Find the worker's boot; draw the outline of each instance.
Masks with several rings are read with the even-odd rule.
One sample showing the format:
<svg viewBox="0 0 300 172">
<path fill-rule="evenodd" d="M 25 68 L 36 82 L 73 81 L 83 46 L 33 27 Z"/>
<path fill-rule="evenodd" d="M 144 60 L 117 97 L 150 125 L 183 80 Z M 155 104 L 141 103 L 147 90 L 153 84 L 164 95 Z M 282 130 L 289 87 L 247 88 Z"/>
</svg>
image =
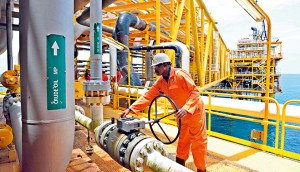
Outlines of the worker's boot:
<svg viewBox="0 0 300 172">
<path fill-rule="evenodd" d="M 181 165 L 184 166 L 185 166 L 185 160 L 184 160 L 180 158 L 176 157 L 176 162 Z"/>
<path fill-rule="evenodd" d="M 197 169 L 197 172 L 206 172 L 206 169 L 204 170 Z"/>
</svg>

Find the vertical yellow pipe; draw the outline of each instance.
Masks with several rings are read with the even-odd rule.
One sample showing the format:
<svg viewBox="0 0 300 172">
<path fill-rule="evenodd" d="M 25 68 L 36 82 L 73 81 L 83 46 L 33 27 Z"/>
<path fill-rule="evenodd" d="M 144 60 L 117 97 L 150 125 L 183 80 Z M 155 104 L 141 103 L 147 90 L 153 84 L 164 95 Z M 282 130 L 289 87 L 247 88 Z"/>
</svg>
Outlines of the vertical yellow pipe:
<svg viewBox="0 0 300 172">
<path fill-rule="evenodd" d="M 212 65 L 214 54 L 214 46 L 213 31 L 212 33 L 212 37 L 210 45 L 210 50 L 212 51 L 209 51 L 209 67 L 208 76 L 209 78 L 208 83 L 211 83 L 212 79 Z"/>
<path fill-rule="evenodd" d="M 160 45 L 160 12 L 161 14 L 160 5 L 160 0 L 156 0 L 156 45 Z M 161 50 L 156 50 L 156 53 L 159 53 L 160 51 Z"/>
<path fill-rule="evenodd" d="M 193 39 L 195 50 L 196 58 L 196 62 L 198 77 L 198 84 L 201 83 L 201 78 L 200 73 L 201 75 L 201 69 L 202 67 L 200 63 L 200 56 L 199 49 L 198 34 L 196 22 L 198 21 L 196 21 L 196 17 L 195 14 L 196 16 L 195 8 L 193 0 L 191 4 L 190 2 L 191 19 L 191 21 L 194 21 L 190 24 L 192 24 L 192 31 L 193 37 L 194 41 Z"/>
<path fill-rule="evenodd" d="M 270 65 L 271 59 L 270 61 L 271 47 L 271 21 L 269 17 L 260 7 L 256 2 L 255 4 L 257 8 L 264 16 L 267 23 L 268 30 L 267 43 L 267 67 L 266 86 L 266 90 L 265 97 L 269 97 L 270 93 L 269 94 L 270 86 Z M 264 133 L 263 144 L 266 144 L 267 142 L 268 124 L 264 124 Z M 268 106 L 269 102 L 270 101 L 266 101 L 265 106 L 265 113 L 264 120 L 268 120 L 269 108 Z"/>
<path fill-rule="evenodd" d="M 170 0 L 171 16 L 171 22 L 170 27 L 171 25 L 170 30 L 170 36 L 173 37 L 174 27 L 175 17 L 175 13 L 174 8 L 175 10 L 174 4 L 174 0 Z M 175 58 L 173 51 L 167 51 L 167 55 L 171 58 L 171 62 L 173 67 L 175 66 L 175 60 L 174 56 Z"/>
<path fill-rule="evenodd" d="M 202 72 L 204 75 L 203 82 L 202 80 L 203 84 L 202 82 L 203 86 L 205 83 L 205 78 L 207 67 L 207 63 L 208 59 L 209 51 L 211 47 L 212 31 L 212 24 L 213 26 L 212 22 L 209 22 L 208 31 L 206 43 L 206 45 L 204 57 Z"/>
<path fill-rule="evenodd" d="M 190 0 L 186 0 L 186 12 L 185 17 L 186 15 L 185 19 L 186 23 L 185 22 L 186 29 L 185 27 L 186 38 L 185 40 L 187 48 L 188 48 L 189 51 L 190 49 L 190 15 L 191 17 L 190 10 Z"/>
<path fill-rule="evenodd" d="M 205 23 L 205 14 L 204 16 L 205 12 L 203 8 L 201 10 L 201 39 L 200 37 L 201 41 L 200 39 L 201 43 L 200 41 L 201 57 L 200 55 L 201 70 L 204 66 L 203 67 L 204 63 L 203 65 L 204 55 L 204 41 L 205 33 L 204 35 Z M 205 76 L 205 73 L 201 72 L 199 73 L 198 71 L 198 77 L 200 74 L 201 80 L 199 80 L 200 86 L 203 87 L 204 85 L 204 81 L 202 81 L 202 77 L 204 80 Z"/>
<path fill-rule="evenodd" d="M 185 21 L 186 21 L 185 26 L 186 26 L 185 31 L 186 34 L 184 35 L 186 35 L 185 42 L 188 49 L 190 52 L 190 17 L 191 19 L 190 15 L 191 17 L 190 12 L 190 0 L 186 0 L 186 6 Z M 195 60 L 193 60 L 193 69 L 195 69 Z M 193 72 L 193 79 L 195 79 L 195 72 Z"/>
<path fill-rule="evenodd" d="M 185 4 L 185 0 L 180 1 L 180 4 L 177 5 L 176 14 L 177 17 L 174 23 L 173 28 L 172 26 L 170 32 L 171 42 L 175 42 L 178 34 L 178 32 L 180 28 L 180 24 L 182 17 L 183 12 Z M 172 61 L 173 66 L 175 66 L 174 51 L 172 50 L 168 50 L 167 53 L 168 56 L 171 57 L 171 63 Z"/>
</svg>

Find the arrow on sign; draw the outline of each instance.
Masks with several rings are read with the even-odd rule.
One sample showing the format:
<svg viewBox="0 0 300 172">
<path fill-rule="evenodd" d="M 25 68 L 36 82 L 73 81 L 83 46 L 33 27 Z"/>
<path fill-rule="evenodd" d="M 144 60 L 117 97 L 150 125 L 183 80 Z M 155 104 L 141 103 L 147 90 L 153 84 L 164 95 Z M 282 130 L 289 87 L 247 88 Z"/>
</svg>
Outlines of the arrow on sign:
<svg viewBox="0 0 300 172">
<path fill-rule="evenodd" d="M 57 51 L 59 48 L 59 47 L 56 41 L 55 41 L 52 46 L 51 48 L 54 50 L 54 56 L 57 56 Z"/>
</svg>

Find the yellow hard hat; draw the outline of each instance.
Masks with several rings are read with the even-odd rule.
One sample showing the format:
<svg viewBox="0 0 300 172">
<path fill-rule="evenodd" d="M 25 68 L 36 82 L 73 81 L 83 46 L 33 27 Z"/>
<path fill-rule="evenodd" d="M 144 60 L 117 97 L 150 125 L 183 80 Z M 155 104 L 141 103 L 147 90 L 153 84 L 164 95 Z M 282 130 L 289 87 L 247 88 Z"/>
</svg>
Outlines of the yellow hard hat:
<svg viewBox="0 0 300 172">
<path fill-rule="evenodd" d="M 155 66 L 159 64 L 167 62 L 171 62 L 168 56 L 169 55 L 167 55 L 164 53 L 159 53 L 155 55 L 153 59 L 153 63 L 152 66 Z"/>
</svg>

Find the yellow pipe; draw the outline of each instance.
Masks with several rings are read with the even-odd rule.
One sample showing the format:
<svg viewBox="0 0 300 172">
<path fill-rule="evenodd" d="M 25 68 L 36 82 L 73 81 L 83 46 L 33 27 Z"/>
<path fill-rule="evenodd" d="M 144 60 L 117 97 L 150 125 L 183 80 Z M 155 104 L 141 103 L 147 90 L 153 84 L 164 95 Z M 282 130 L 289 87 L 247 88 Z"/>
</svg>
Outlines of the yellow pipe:
<svg viewBox="0 0 300 172">
<path fill-rule="evenodd" d="M 210 45 L 209 60 L 209 72 L 208 70 L 209 74 L 207 75 L 209 75 L 209 79 L 208 83 L 211 83 L 212 79 L 212 62 L 214 54 L 214 43 L 213 34 L 213 30 L 212 32 L 211 38 L 210 42 L 211 41 Z"/>
<path fill-rule="evenodd" d="M 185 0 L 182 0 L 178 6 L 177 10 L 176 11 L 176 19 L 173 25 L 173 27 L 171 27 L 170 33 L 171 41 L 172 42 L 176 41 L 177 36 L 179 29 L 182 16 L 184 8 L 185 2 Z M 168 49 L 167 54 L 171 59 L 171 63 L 172 61 L 173 66 L 175 66 L 174 60 L 175 62 L 174 56 L 174 52 L 173 50 L 169 50 Z M 171 26 L 172 26 L 172 22 L 171 21 Z"/>
<path fill-rule="evenodd" d="M 268 30 L 267 43 L 267 68 L 266 85 L 266 91 L 265 96 L 268 97 L 269 97 L 270 81 L 270 65 L 271 59 L 270 61 L 271 47 L 271 36 L 272 38 L 271 31 L 271 21 L 269 17 L 265 11 L 253 0 L 251 0 L 253 4 L 257 7 L 258 11 L 262 13 L 263 17 L 264 16 L 267 23 L 267 28 L 268 26 L 267 32 Z"/>
<path fill-rule="evenodd" d="M 202 72 L 204 74 L 204 78 L 201 79 L 203 79 L 202 82 L 203 86 L 205 83 L 205 79 L 207 67 L 207 63 L 210 49 L 211 47 L 212 31 L 212 24 L 213 26 L 212 22 L 210 22 L 208 28 L 208 32 L 207 36 L 206 45 L 204 59 L 203 63 Z"/>
<path fill-rule="evenodd" d="M 156 2 L 156 45 L 160 45 L 160 16 L 161 18 L 160 14 L 161 12 L 160 5 L 160 1 L 158 0 L 154 1 Z M 159 53 L 160 51 L 161 50 L 156 50 L 156 53 Z"/>
<path fill-rule="evenodd" d="M 190 12 L 191 14 L 190 7 L 190 0 L 186 0 L 186 12 L 185 17 L 186 15 L 185 19 L 186 21 L 185 26 L 186 26 L 185 30 L 186 36 L 185 42 L 188 49 L 189 51 L 190 49 L 190 24 L 191 20 L 190 22 L 191 15 Z"/>
<path fill-rule="evenodd" d="M 204 35 L 205 25 L 205 12 L 203 8 L 201 10 L 201 31 L 200 35 L 201 33 L 200 44 L 200 54 L 201 52 L 200 61 L 201 69 L 203 68 L 204 52 L 204 41 L 205 33 Z M 204 82 L 202 81 L 205 77 L 205 73 L 201 72 L 199 73 L 198 71 L 198 78 L 200 74 L 200 76 L 201 80 L 198 80 L 198 84 L 199 82 L 201 87 L 205 86 L 204 85 Z"/>
<path fill-rule="evenodd" d="M 209 120 L 208 118 L 208 130 L 211 131 L 211 111 L 212 107 L 211 106 L 211 95 L 209 95 L 209 103 L 208 116 Z"/>
<path fill-rule="evenodd" d="M 281 156 L 283 156 L 282 152 L 284 151 L 285 135 L 285 127 L 286 123 L 285 125 L 286 119 L 286 108 L 288 104 L 293 103 L 300 103 L 300 100 L 291 100 L 287 101 L 283 106 L 282 111 L 282 124 L 281 139 L 281 148 L 280 146 L 282 153 L 281 151 Z"/>
<path fill-rule="evenodd" d="M 230 77 L 228 76 L 230 75 L 226 76 L 220 79 L 210 83 L 202 87 L 198 88 L 200 92 L 202 92 L 217 84 L 226 79 Z"/>
<path fill-rule="evenodd" d="M 279 134 L 280 118 L 280 106 L 278 102 L 273 98 L 264 97 L 263 100 L 266 99 L 268 99 L 268 101 L 266 101 L 266 103 L 267 105 L 269 101 L 271 101 L 275 103 L 276 105 L 276 124 L 275 139 L 275 147 L 277 150 L 278 146 L 279 138 Z M 269 116 L 269 113 L 268 114 Z"/>
<path fill-rule="evenodd" d="M 198 38 L 198 34 L 196 22 L 196 18 L 195 13 L 196 15 L 194 3 L 190 3 L 191 18 L 192 24 L 192 29 L 193 39 L 196 57 L 195 56 L 197 69 L 198 77 L 198 84 L 200 83 L 201 83 L 201 75 L 200 77 L 201 72 L 202 64 L 201 66 L 200 60 L 199 45 Z M 203 86 L 204 84 L 202 85 L 200 84 L 200 86 Z"/>
</svg>

